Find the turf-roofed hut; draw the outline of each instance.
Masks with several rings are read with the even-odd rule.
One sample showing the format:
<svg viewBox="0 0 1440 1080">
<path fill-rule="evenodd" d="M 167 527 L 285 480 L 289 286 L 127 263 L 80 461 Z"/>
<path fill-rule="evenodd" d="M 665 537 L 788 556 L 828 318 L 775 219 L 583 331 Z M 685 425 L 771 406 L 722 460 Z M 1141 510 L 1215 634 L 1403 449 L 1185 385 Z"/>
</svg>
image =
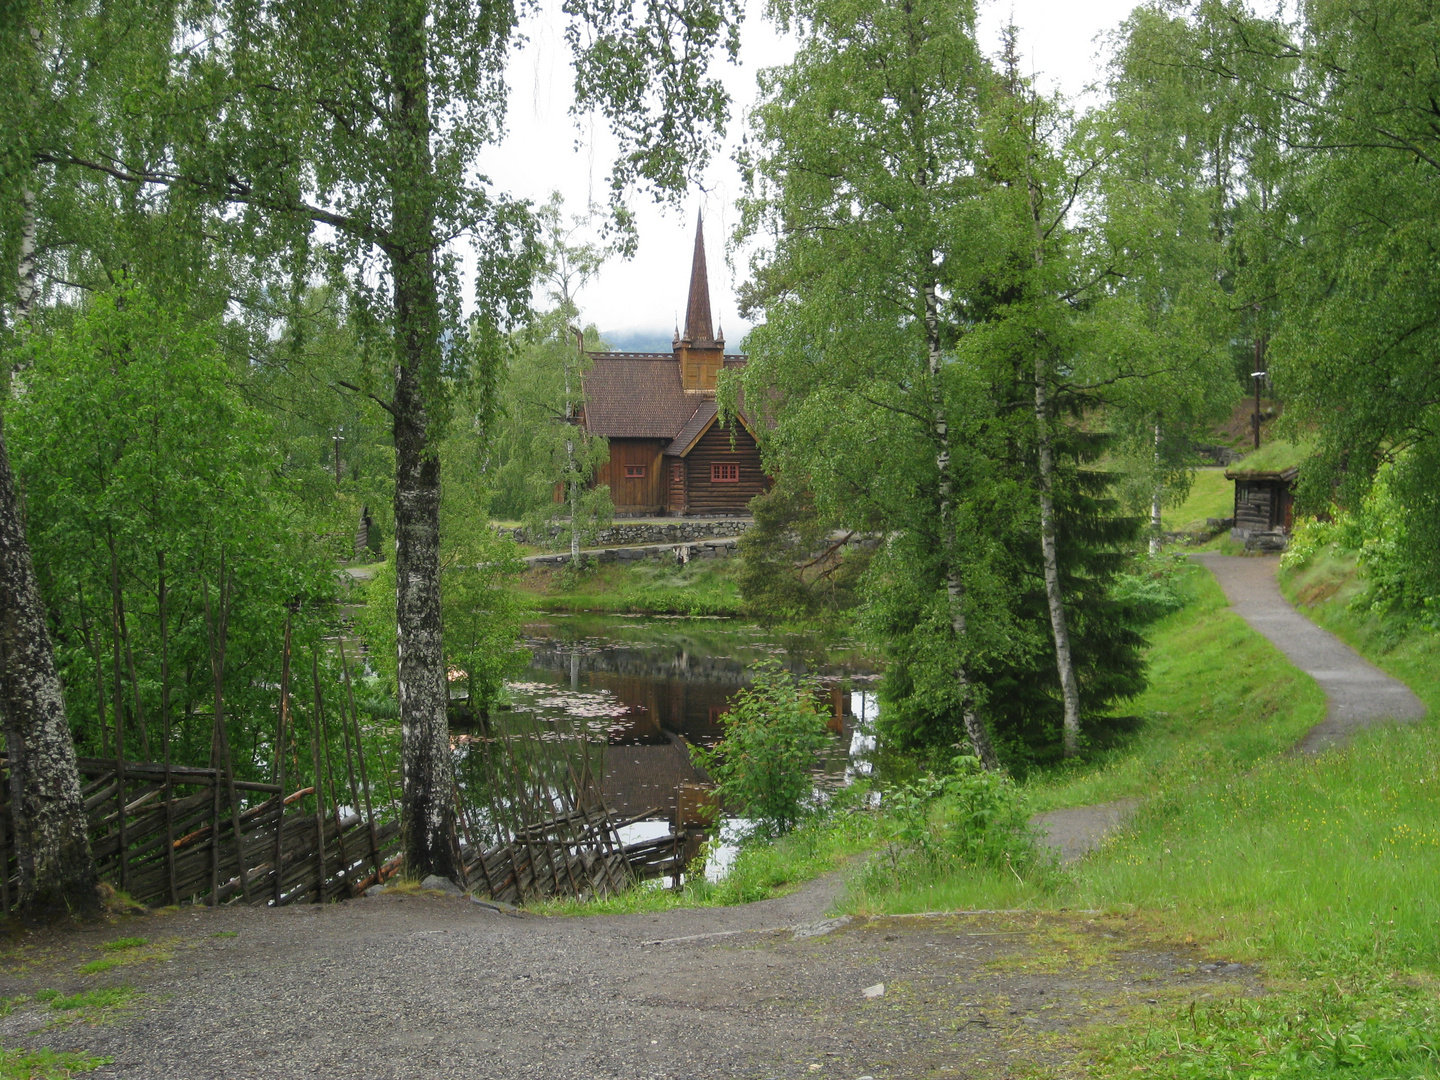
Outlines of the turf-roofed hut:
<svg viewBox="0 0 1440 1080">
<path fill-rule="evenodd" d="M 1232 538 L 1246 540 L 1261 533 L 1278 532 L 1288 535 L 1293 525 L 1293 506 L 1295 486 L 1300 464 L 1308 451 L 1305 446 L 1277 442 L 1251 454 L 1223 474 L 1235 484 Z"/>
<path fill-rule="evenodd" d="M 609 461 L 596 475 L 596 484 L 608 484 L 617 515 L 735 516 L 748 514 L 748 502 L 768 486 L 751 420 L 742 408 L 729 426 L 722 423 L 716 408 L 716 382 L 721 370 L 745 365 L 745 355 L 725 353 L 723 333 L 713 330 L 702 222 L 697 227 L 684 330 L 676 332 L 671 353 L 591 352 L 592 365 L 585 378 L 582 422 L 590 434 L 608 439 Z"/>
</svg>

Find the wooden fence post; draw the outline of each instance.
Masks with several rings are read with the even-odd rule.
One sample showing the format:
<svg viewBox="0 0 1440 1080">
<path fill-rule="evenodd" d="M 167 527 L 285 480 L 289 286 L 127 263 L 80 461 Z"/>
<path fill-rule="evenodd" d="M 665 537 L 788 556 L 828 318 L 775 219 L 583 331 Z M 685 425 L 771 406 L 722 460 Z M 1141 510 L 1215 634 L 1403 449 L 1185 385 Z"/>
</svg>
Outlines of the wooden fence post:
<svg viewBox="0 0 1440 1080">
<path fill-rule="evenodd" d="M 275 879 L 274 892 L 274 906 L 280 906 L 283 893 L 283 833 L 285 800 L 284 791 L 284 763 L 285 741 L 289 718 L 289 690 L 291 659 L 291 614 L 287 609 L 282 657 L 281 689 L 276 748 L 275 782 L 278 786 L 273 858 Z"/>
<path fill-rule="evenodd" d="M 321 772 L 320 719 L 321 697 L 318 670 L 318 648 L 312 652 L 312 667 L 314 700 L 312 707 L 312 751 L 315 800 L 316 850 L 317 870 L 316 903 L 323 903 L 326 872 L 323 781 Z"/>
</svg>

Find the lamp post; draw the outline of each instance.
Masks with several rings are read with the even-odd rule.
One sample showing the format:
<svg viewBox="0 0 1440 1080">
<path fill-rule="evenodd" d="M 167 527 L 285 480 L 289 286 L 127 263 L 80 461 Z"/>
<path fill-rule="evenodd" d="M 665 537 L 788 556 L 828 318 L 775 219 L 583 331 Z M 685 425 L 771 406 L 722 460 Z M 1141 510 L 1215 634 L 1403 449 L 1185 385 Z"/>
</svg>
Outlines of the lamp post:
<svg viewBox="0 0 1440 1080">
<path fill-rule="evenodd" d="M 1263 371 L 1252 372 L 1252 378 L 1254 382 L 1255 398 L 1253 423 L 1254 433 L 1254 448 L 1259 450 L 1261 442 L 1260 432 L 1261 418 L 1261 392 L 1263 383 L 1267 373 Z"/>
</svg>

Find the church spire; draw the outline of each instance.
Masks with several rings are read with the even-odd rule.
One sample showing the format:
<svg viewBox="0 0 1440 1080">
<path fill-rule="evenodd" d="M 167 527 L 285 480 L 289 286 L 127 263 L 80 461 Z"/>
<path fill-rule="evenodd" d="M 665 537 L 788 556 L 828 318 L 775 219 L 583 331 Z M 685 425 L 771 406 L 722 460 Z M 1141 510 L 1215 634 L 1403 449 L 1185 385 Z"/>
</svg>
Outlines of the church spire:
<svg viewBox="0 0 1440 1080">
<path fill-rule="evenodd" d="M 703 212 L 697 215 L 697 226 L 685 326 L 682 339 L 696 345 L 711 345 L 715 340 L 712 323 L 703 231 Z"/>
</svg>

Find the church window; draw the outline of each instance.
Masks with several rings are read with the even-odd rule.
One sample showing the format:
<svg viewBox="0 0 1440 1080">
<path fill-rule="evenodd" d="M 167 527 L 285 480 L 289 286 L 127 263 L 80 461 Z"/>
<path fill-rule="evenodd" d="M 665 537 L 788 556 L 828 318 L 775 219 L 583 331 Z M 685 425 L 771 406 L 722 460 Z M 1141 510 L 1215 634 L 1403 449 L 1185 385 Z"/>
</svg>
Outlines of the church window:
<svg viewBox="0 0 1440 1080">
<path fill-rule="evenodd" d="M 734 463 L 716 463 L 711 465 L 711 483 L 739 482 L 739 465 Z"/>
<path fill-rule="evenodd" d="M 644 478 L 646 474 L 646 466 L 642 465 L 633 465 L 627 464 L 625 467 L 625 478 Z"/>
</svg>

